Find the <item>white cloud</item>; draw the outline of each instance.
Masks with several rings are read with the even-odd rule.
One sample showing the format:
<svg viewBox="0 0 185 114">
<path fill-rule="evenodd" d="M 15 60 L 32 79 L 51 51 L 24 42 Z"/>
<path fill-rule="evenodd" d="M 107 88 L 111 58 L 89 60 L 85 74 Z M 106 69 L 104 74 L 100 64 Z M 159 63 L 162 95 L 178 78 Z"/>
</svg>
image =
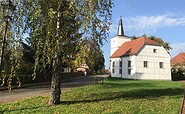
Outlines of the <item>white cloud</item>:
<svg viewBox="0 0 185 114">
<path fill-rule="evenodd" d="M 150 33 L 155 31 L 157 29 L 161 27 L 174 26 L 185 26 L 185 17 L 178 17 L 178 18 L 173 15 L 169 14 L 163 14 L 165 15 L 151 16 L 139 16 L 128 18 L 125 19 L 125 26 L 126 24 L 125 29 L 129 32 L 133 32 L 131 33 L 135 32 L 137 34 L 142 33 L 142 34 L 146 33 Z"/>
<path fill-rule="evenodd" d="M 170 50 L 170 53 L 172 57 L 173 57 L 180 53 L 185 51 L 185 43 L 172 43 L 171 46 L 173 49 L 174 50 Z"/>
<path fill-rule="evenodd" d="M 151 16 L 138 16 L 126 18 L 123 18 L 124 30 L 126 34 L 127 36 L 127 34 L 139 36 L 145 34 L 149 34 L 153 33 L 159 28 L 166 27 L 181 26 L 185 26 L 185 16 L 180 16 L 175 14 L 169 13 L 167 13 L 167 14 Z M 119 18 L 116 18 L 111 26 L 110 30 L 110 34 L 115 35 L 117 34 L 118 25 L 119 21 Z"/>
</svg>

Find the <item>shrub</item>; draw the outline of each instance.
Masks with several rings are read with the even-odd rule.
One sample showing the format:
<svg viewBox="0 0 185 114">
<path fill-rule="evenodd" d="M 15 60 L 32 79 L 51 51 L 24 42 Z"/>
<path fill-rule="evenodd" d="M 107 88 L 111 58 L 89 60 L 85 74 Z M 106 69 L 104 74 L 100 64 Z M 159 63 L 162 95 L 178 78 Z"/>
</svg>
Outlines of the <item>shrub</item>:
<svg viewBox="0 0 185 114">
<path fill-rule="evenodd" d="M 172 80 L 185 80 L 185 63 L 181 64 L 177 64 L 172 66 Z"/>
</svg>

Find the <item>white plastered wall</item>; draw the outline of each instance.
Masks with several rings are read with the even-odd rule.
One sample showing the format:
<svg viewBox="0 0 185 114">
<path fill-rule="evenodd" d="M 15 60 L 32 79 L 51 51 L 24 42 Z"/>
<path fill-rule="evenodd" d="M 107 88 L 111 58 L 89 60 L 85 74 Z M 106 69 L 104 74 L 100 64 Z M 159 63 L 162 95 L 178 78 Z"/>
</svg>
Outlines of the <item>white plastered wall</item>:
<svg viewBox="0 0 185 114">
<path fill-rule="evenodd" d="M 119 77 L 120 79 L 121 75 L 119 72 L 120 66 L 119 64 L 121 60 L 121 58 L 111 58 L 110 61 L 110 69 L 111 77 Z M 113 67 L 113 63 L 114 61 L 114 65 Z M 113 71 L 114 68 L 114 73 Z"/>
<path fill-rule="evenodd" d="M 121 48 L 120 47 L 123 43 L 131 40 L 130 38 L 123 36 L 117 36 L 111 39 L 111 56 L 117 49 Z"/>
<path fill-rule="evenodd" d="M 170 59 L 171 58 L 170 56 L 165 49 L 161 46 L 159 46 L 145 45 L 141 50 L 136 57 L 136 71 L 135 75 L 137 75 L 138 79 L 152 79 L 167 80 L 171 80 L 171 76 Z M 148 67 L 146 68 L 144 68 L 144 61 L 148 61 Z M 159 62 L 163 62 L 163 66 L 165 67 L 161 68 L 159 66 Z M 156 49 L 156 53 L 153 52 L 153 49 Z"/>
<path fill-rule="evenodd" d="M 111 58 L 110 61 L 111 59 L 110 67 L 111 77 L 127 78 L 128 79 L 135 79 L 134 75 L 136 71 L 135 68 L 136 70 L 135 65 L 135 56 L 128 56 L 130 57 L 115 58 Z M 128 61 L 131 61 L 131 67 L 128 67 Z M 128 74 L 128 69 L 131 69 L 131 74 Z M 123 67 L 120 67 L 120 61 L 123 61 L 121 62 L 122 64 L 121 66 Z M 120 68 L 122 71 L 121 75 L 119 69 L 120 71 Z M 115 65 L 114 66 L 113 68 L 113 61 Z M 114 68 L 114 72 L 113 74 L 113 70 Z"/>
<path fill-rule="evenodd" d="M 136 69 L 135 60 L 135 56 L 130 56 L 126 57 L 122 57 L 122 78 L 131 79 L 135 79 L 135 74 L 134 76 Z M 131 67 L 128 67 L 128 61 L 131 61 Z M 132 70 L 131 71 L 131 74 L 128 74 L 128 69 Z"/>
</svg>

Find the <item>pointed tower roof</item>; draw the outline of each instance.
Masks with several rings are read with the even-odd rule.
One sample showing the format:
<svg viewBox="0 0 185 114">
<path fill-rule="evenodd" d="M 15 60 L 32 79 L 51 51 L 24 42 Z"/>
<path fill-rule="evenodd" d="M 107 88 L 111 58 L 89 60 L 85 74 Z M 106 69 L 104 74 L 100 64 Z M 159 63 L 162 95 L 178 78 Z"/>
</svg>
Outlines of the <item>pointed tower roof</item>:
<svg viewBox="0 0 185 114">
<path fill-rule="evenodd" d="M 120 15 L 120 19 L 118 27 L 117 36 L 124 36 L 124 33 L 122 21 L 122 17 Z"/>
</svg>

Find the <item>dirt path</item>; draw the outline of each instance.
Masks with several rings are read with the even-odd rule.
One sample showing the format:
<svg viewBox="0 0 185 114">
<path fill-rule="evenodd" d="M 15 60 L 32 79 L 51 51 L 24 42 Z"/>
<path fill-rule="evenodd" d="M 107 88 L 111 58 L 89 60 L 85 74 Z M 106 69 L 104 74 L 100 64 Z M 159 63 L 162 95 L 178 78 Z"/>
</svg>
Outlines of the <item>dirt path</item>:
<svg viewBox="0 0 185 114">
<path fill-rule="evenodd" d="M 49 84 L 47 85 L 42 85 L 38 86 L 28 87 L 21 89 L 13 89 L 12 92 L 8 92 L 8 90 L 0 91 L 0 104 L 9 102 L 13 102 L 19 100 L 21 100 L 26 98 L 35 97 L 33 96 L 48 95 L 50 92 L 50 86 Z M 73 88 L 82 86 L 95 83 L 99 80 L 104 78 L 105 77 L 109 76 L 107 75 L 100 75 L 102 76 L 98 75 L 100 76 L 96 76 L 96 79 L 95 76 L 86 76 L 85 78 L 85 76 L 72 79 L 67 82 L 62 83 L 61 86 L 62 91 Z"/>
</svg>

